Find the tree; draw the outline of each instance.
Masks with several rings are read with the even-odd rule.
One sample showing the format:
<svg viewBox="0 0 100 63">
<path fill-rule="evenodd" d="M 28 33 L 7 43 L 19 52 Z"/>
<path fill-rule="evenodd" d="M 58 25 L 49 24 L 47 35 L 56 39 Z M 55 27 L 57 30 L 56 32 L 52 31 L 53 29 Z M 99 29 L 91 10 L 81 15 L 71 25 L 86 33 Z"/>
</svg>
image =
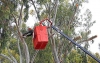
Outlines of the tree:
<svg viewBox="0 0 100 63">
<path fill-rule="evenodd" d="M 75 34 L 74 30 L 76 27 L 81 26 L 81 22 L 79 20 L 78 16 L 80 11 L 79 6 L 81 6 L 83 1 L 77 1 L 75 0 L 71 2 L 71 5 L 69 2 L 69 5 L 67 0 L 65 1 L 66 0 L 60 1 L 51 1 L 52 2 L 48 1 L 38 1 L 40 0 L 37 1 L 39 6 L 41 7 L 39 8 L 38 8 L 35 10 L 39 9 L 40 12 L 41 10 L 42 5 L 43 6 L 46 8 L 42 8 L 44 11 L 41 13 L 36 13 L 41 16 L 38 17 L 40 18 L 42 17 L 43 18 L 48 16 L 53 22 L 53 24 L 57 26 L 59 28 L 65 33 L 71 37 L 74 38 L 71 36 L 74 36 L 74 32 Z M 65 55 L 66 58 L 66 54 L 68 51 L 69 53 L 72 48 L 72 46 L 71 46 L 68 48 L 67 49 L 65 48 L 69 46 L 68 42 L 69 44 L 69 41 L 67 41 L 63 38 L 59 34 L 55 34 L 58 36 L 54 38 L 49 39 L 54 43 L 50 43 L 53 44 L 52 47 L 52 48 L 54 55 L 55 62 L 57 63 L 58 60 L 58 63 L 59 63 L 59 60 L 60 59 L 62 58 L 60 56 L 63 55 L 64 52 L 66 52 Z M 86 21 L 90 21 L 91 20 L 91 16 L 90 12 L 91 14 L 90 10 L 89 12 L 85 14 L 89 15 L 89 18 L 88 16 L 86 17 L 84 18 L 89 20 Z M 86 28 L 91 26 L 86 23 L 85 24 L 89 26 L 85 26 Z M 50 35 L 54 33 L 54 31 L 52 31 L 52 33 Z M 58 4 L 57 2 L 58 2 L 60 3 Z M 88 11 L 87 9 L 86 13 Z M 56 2 L 56 4 L 54 3 Z M 67 28 L 66 26 L 67 24 Z M 84 39 L 83 37 L 82 39 Z M 66 43 L 64 42 L 66 41 Z M 58 53 L 58 57 L 57 55 Z M 57 58 L 59 57 L 59 59 Z M 66 3 L 68 4 L 65 4 Z M 57 43 L 58 42 L 60 43 Z M 58 52 L 55 52 L 56 51 Z"/>
<path fill-rule="evenodd" d="M 28 27 L 25 24 L 26 20 L 27 21 L 29 13 L 29 7 L 33 6 L 34 8 L 33 12 L 34 10 L 36 13 L 36 19 L 40 21 L 41 20 L 45 18 L 49 18 L 52 21 L 53 25 L 58 27 L 58 29 L 65 33 L 67 35 L 75 40 L 75 36 L 76 37 L 80 35 L 83 37 L 81 38 L 76 40 L 77 44 L 78 43 L 82 40 L 87 40 L 89 34 L 88 33 L 89 29 L 92 25 L 94 23 L 89 22 L 91 19 L 91 13 L 88 9 L 86 12 L 86 16 L 85 18 L 81 18 L 83 19 L 87 22 L 83 23 L 80 21 L 78 16 L 79 16 L 80 11 L 79 7 L 81 7 L 81 6 L 84 1 L 76 0 L 72 0 L 69 4 L 69 0 L 42 0 L 34 0 L 36 1 L 31 0 L 27 1 L 29 0 L 10 0 L 9 1 L 1 0 L 0 3 L 2 2 L 2 4 L 0 7 L 3 10 L 0 10 L 0 13 L 4 12 L 3 13 L 4 16 L 0 17 L 1 22 L 0 23 L 2 25 L 0 29 L 1 30 L 2 28 L 7 30 L 6 31 L 5 35 L 4 33 L 5 39 L 3 37 L 3 40 L 1 44 L 5 44 L 7 45 L 3 46 L 2 47 L 6 48 L 1 50 L 0 58 L 6 63 L 9 59 L 9 63 L 11 62 L 16 63 L 30 63 L 28 62 L 34 63 L 32 62 L 41 63 L 39 62 L 48 63 L 58 63 L 73 62 L 82 63 L 83 58 L 81 58 L 79 57 L 83 57 L 86 59 L 88 58 L 86 57 L 80 55 L 82 55 L 82 51 L 79 50 L 75 45 L 71 45 L 70 41 L 69 41 L 64 38 L 59 34 L 57 32 L 53 31 L 54 30 L 50 28 L 48 29 L 49 37 L 49 42 L 46 48 L 47 49 L 41 50 L 36 50 L 33 48 L 32 37 L 25 38 L 25 40 L 22 36 L 22 33 L 24 33 Z M 88 30 L 86 31 L 82 30 L 79 35 L 75 31 L 76 28 L 81 26 L 81 23 L 83 27 L 84 25 L 85 30 Z M 5 10 L 3 9 L 5 4 L 6 6 L 7 4 L 7 9 Z M 8 21 L 6 26 L 4 26 L 6 19 Z M 13 3 L 13 6 L 10 5 L 12 5 L 11 2 Z M 5 59 L 3 58 L 7 58 L 8 59 L 3 60 Z M 9 4 L 7 3 L 8 1 L 9 3 Z M 9 12 L 7 11 L 8 9 L 9 11 Z M 49 23 L 46 24 L 49 25 Z M 0 15 L 2 15 L 1 13 Z M 13 24 L 15 25 L 12 25 Z"/>
<path fill-rule="evenodd" d="M 3 13 L 3 14 L 0 14 L 0 15 L 4 15 L 2 17 L 0 17 L 0 20 L 1 21 L 0 24 L 2 24 L 1 28 L 6 31 L 4 31 L 5 34 L 4 35 L 6 38 L 3 38 L 3 41 L 2 40 L 3 44 L 1 43 L 1 46 L 5 48 L 5 47 L 8 48 L 7 50 L 8 50 L 8 52 L 10 55 L 11 53 L 9 52 L 9 49 L 11 49 L 11 48 L 9 48 L 10 45 L 6 45 L 5 46 L 3 44 L 8 44 L 9 43 L 12 44 L 9 42 L 10 40 L 9 39 L 12 38 L 12 35 L 14 38 L 17 38 L 18 37 L 18 35 L 14 35 L 14 32 L 13 31 L 9 31 L 12 30 L 12 29 L 14 26 L 12 26 L 12 23 L 16 23 L 16 27 L 18 28 L 16 30 L 18 30 L 19 36 L 20 36 L 20 38 L 21 38 L 21 34 L 19 29 L 20 27 L 17 26 L 20 26 L 20 24 L 22 24 L 20 20 L 21 17 L 20 16 L 22 15 L 22 10 L 20 10 L 20 15 L 19 15 L 18 21 L 16 20 L 15 15 L 16 15 L 17 18 L 18 13 L 16 13 L 17 11 L 14 10 L 16 9 L 17 5 L 20 2 L 21 5 L 21 1 L 16 1 L 14 0 L 12 1 L 13 0 L 5 1 L 5 0 L 2 0 L 0 1 L 1 4 L 0 8 L 1 8 L 0 13 Z M 28 57 L 29 55 L 28 55 L 28 51 L 25 50 L 26 52 L 25 53 L 26 53 L 25 56 L 27 56 L 26 58 L 27 60 L 26 61 L 27 63 L 29 63 L 29 60 L 28 60 L 30 58 Z M 12 60 L 13 59 L 14 61 L 12 61 L 16 63 L 16 59 L 14 59 L 13 55 L 11 55 Z M 25 42 L 23 41 L 23 39 L 21 39 L 23 41 L 24 42 L 23 44 L 25 45 L 22 45 L 25 46 L 25 47 L 22 48 L 28 49 L 27 48 L 25 48 L 26 46 Z M 22 3 L 22 7 L 21 8 L 23 8 L 23 4 L 25 5 L 27 5 L 27 4 L 25 4 L 25 2 L 24 3 Z M 28 15 L 27 13 L 26 15 Z M 4 57 L 6 57 L 5 55 Z M 7 37 L 7 36 L 9 36 Z M 18 38 L 18 39 L 20 39 Z M 5 40 L 7 40 L 5 41 Z M 27 8 L 27 7 L 26 7 Z M 25 8 L 24 9 L 25 9 Z M 25 11 L 26 12 L 26 11 Z M 16 14 L 15 13 L 16 13 Z M 13 17 L 12 17 L 13 16 Z M 14 19 L 13 18 L 14 18 Z M 15 19 L 15 20 L 14 20 Z M 20 23 L 20 24 L 19 24 Z M 6 25 L 6 26 L 5 26 Z M 6 43 L 7 42 L 7 43 Z M 17 53 L 17 52 L 16 52 Z M 27 54 L 27 55 L 26 54 Z M 21 61 L 22 61 L 22 60 Z"/>
</svg>

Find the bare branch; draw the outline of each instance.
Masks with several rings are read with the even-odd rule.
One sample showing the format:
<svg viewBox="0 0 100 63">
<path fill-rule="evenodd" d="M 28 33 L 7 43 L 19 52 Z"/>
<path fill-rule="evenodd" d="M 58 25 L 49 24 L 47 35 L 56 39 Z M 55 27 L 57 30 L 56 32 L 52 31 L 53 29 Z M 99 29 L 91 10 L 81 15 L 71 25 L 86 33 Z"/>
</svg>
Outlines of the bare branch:
<svg viewBox="0 0 100 63">
<path fill-rule="evenodd" d="M 28 47 L 25 41 L 22 36 L 22 33 L 21 33 L 17 23 L 17 21 L 14 15 L 13 16 L 15 20 L 17 31 L 21 41 L 22 42 L 25 53 L 26 63 L 29 63 L 30 61 L 30 59 Z"/>
<path fill-rule="evenodd" d="M 39 51 L 40 50 L 36 50 L 31 61 L 31 63 L 33 63 L 37 54 Z"/>
<path fill-rule="evenodd" d="M 50 42 L 52 46 L 51 45 L 54 58 L 55 62 L 56 63 L 60 63 L 58 56 L 58 54 L 55 43 L 55 39 L 52 38 L 54 37 L 50 38 Z"/>
<path fill-rule="evenodd" d="M 23 4 L 22 4 L 19 17 L 18 21 L 18 25 L 22 24 L 21 23 L 22 15 Z"/>
<path fill-rule="evenodd" d="M 18 39 L 18 50 L 19 50 L 19 54 L 20 54 L 20 63 L 22 63 L 22 54 L 21 54 L 21 49 L 20 49 L 19 39 Z M 18 38 L 18 37 L 17 37 Z"/>
<path fill-rule="evenodd" d="M 57 15 L 58 3 L 59 0 L 56 0 L 55 3 L 54 11 L 55 9 L 54 14 L 53 21 L 55 24 L 56 15 Z"/>
<path fill-rule="evenodd" d="M 82 36 L 78 36 L 73 39 L 75 41 L 82 39 Z"/>
<path fill-rule="evenodd" d="M 52 46 L 52 50 L 55 62 L 56 63 L 60 63 L 60 61 L 58 57 L 58 53 L 56 47 L 55 40 L 52 36 L 50 40 Z M 52 23 L 55 23 L 56 15 L 57 15 L 58 3 L 59 0 L 57 0 L 54 2 L 55 4 L 54 8 L 55 6 L 54 11 L 54 16 L 52 21 L 54 22 Z M 51 34 L 49 35 L 52 35 L 52 28 L 51 30 Z"/>
<path fill-rule="evenodd" d="M 0 56 L 1 56 L 7 59 L 12 63 L 13 61 L 11 58 L 3 54 L 0 54 Z"/>
<path fill-rule="evenodd" d="M 86 42 L 94 39 L 98 37 L 97 36 L 98 35 L 93 36 L 87 39 L 88 40 L 84 40 L 81 42 Z"/>
<path fill-rule="evenodd" d="M 14 63 L 17 63 L 17 61 L 12 54 L 11 55 L 10 49 L 7 49 L 9 54 L 12 59 L 13 59 Z"/>
<path fill-rule="evenodd" d="M 60 63 L 58 56 L 58 53 L 56 48 L 55 39 L 52 37 L 50 37 L 50 41 L 52 49 L 52 51 L 55 63 Z M 53 8 L 54 14 L 52 21 L 55 22 L 57 11 L 58 6 L 58 2 L 57 1 L 59 0 L 55 1 L 55 5 L 57 6 L 53 6 L 56 8 Z M 53 35 L 52 30 L 52 29 L 47 30 L 49 31 L 49 35 Z M 50 5 L 48 6 L 49 8 L 49 19 L 50 17 L 50 11 L 51 13 L 50 9 Z M 46 7 L 46 9 L 47 9 L 47 8 Z"/>
<path fill-rule="evenodd" d="M 39 14 L 37 10 L 33 0 L 29 0 L 31 1 L 34 8 L 36 12 L 38 21 L 40 20 Z"/>
</svg>

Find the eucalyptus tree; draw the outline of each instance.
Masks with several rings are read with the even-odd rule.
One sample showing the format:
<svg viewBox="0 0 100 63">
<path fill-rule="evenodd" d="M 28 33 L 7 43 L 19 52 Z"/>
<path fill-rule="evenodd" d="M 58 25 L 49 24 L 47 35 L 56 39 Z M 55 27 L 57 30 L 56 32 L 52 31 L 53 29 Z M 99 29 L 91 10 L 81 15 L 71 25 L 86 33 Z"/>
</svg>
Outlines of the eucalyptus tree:
<svg viewBox="0 0 100 63">
<path fill-rule="evenodd" d="M 75 30 L 77 27 L 84 26 L 84 27 L 88 32 L 89 30 L 89 29 L 92 25 L 90 21 L 92 17 L 91 13 L 88 9 L 86 12 L 88 13 L 84 14 L 87 16 L 84 19 L 85 23 L 82 23 L 79 18 L 80 8 L 82 6 L 83 0 L 70 0 L 72 1 L 66 0 L 31 0 L 12 0 L 4 1 L 6 0 L 1 0 L 0 3 L 0 9 L 3 9 L 1 10 L 0 11 L 0 15 L 2 15 L 0 18 L 0 25 L 1 29 L 0 30 L 3 29 L 5 30 L 6 28 L 6 32 L 4 33 L 5 39 L 4 38 L 2 42 L 0 40 L 0 42 L 2 45 L 2 47 L 8 47 L 0 52 L 3 53 L 5 53 L 5 55 L 1 54 L 0 56 L 6 57 L 9 61 L 16 63 L 30 63 L 28 62 L 34 63 L 32 62 L 41 63 L 39 62 L 48 63 L 59 63 L 72 62 L 70 61 L 74 62 L 74 61 L 67 59 L 69 58 L 71 59 L 76 58 L 75 61 L 76 59 L 78 63 L 81 62 L 81 59 L 78 58 L 81 57 L 80 52 L 83 52 L 77 49 L 77 47 L 71 44 L 70 41 L 67 40 L 61 36 L 61 35 L 54 31 L 50 28 L 48 29 L 49 37 L 49 42 L 46 48 L 47 49 L 41 50 L 36 50 L 33 48 L 32 37 L 29 37 L 25 39 L 22 37 L 22 33 L 26 31 L 27 26 L 25 24 L 29 16 L 29 9 L 32 5 L 34 8 L 34 10 L 36 15 L 36 19 L 39 21 L 43 19 L 48 18 L 52 21 L 53 25 L 57 26 L 57 28 L 73 39 L 78 35 L 82 35 L 82 39 L 81 37 L 82 40 L 87 39 L 88 34 L 85 36 L 84 36 L 86 32 L 83 33 L 83 36 L 82 33 L 78 34 L 76 34 Z M 73 57 L 73 54 L 78 54 L 78 56 Z M 78 52 L 74 51 L 73 53 L 73 49 L 74 49 L 78 50 Z M 75 42 L 77 42 L 77 43 L 81 40 Z M 3 45 L 6 44 L 6 46 Z M 8 51 L 7 52 L 7 53 L 4 52 Z M 81 19 L 83 19 L 82 17 Z M 82 30 L 81 32 L 83 32 Z M 0 46 L 1 48 L 1 44 Z M 5 60 L 4 62 L 6 62 Z M 48 24 L 49 26 L 49 23 Z M 5 40 L 7 41 L 4 41 Z"/>
<path fill-rule="evenodd" d="M 33 2 L 33 5 L 37 5 L 36 4 L 39 6 L 35 6 L 35 10 L 36 10 L 38 15 L 36 15 L 40 18 L 38 19 L 43 19 L 48 17 L 51 21 L 52 21 L 53 25 L 57 26 L 59 29 L 72 38 L 74 38 L 75 34 L 76 36 L 75 32 L 75 28 L 79 26 L 81 26 L 81 22 L 80 22 L 78 17 L 80 12 L 80 7 L 83 5 L 81 4 L 85 1 L 73 0 L 72 1 L 64 0 L 60 1 L 62 0 L 51 0 L 45 1 L 37 0 L 39 1 L 34 1 L 30 0 Z M 52 35 L 54 32 L 55 36 L 54 34 L 53 37 L 50 38 L 50 41 L 53 55 L 54 55 L 55 62 L 58 63 L 61 61 L 64 62 L 66 60 L 65 57 L 66 59 L 68 52 L 69 54 L 73 46 L 69 44 L 71 43 L 70 42 L 66 40 L 61 36 L 57 33 L 53 31 L 51 33 L 49 30 L 49 35 Z M 55 37 L 56 34 L 57 37 Z"/>
<path fill-rule="evenodd" d="M 9 47 L 12 46 L 16 45 L 17 40 L 20 41 L 19 40 L 19 39 L 24 40 L 22 39 L 21 39 L 21 34 L 20 30 L 22 29 L 19 29 L 22 23 L 22 9 L 24 12 L 25 13 L 23 18 L 26 18 L 23 20 L 26 20 L 28 15 L 28 12 L 27 14 L 29 6 L 27 4 L 29 3 L 25 3 L 28 1 L 26 0 L 22 1 L 18 0 L 6 0 L 8 1 L 4 0 L 1 0 L 0 3 L 0 37 L 1 35 L 0 40 L 1 38 L 0 43 L 0 48 L 2 48 L 0 51 L 1 51 L 0 54 L 1 52 L 0 56 L 6 57 L 9 56 L 7 57 L 11 58 L 12 62 L 17 63 L 17 60 L 14 58 L 17 57 L 19 59 L 18 57 L 22 58 L 21 57 L 20 55 L 19 57 L 19 52 L 16 50 L 20 50 L 15 48 L 17 47 L 16 46 L 14 47 Z M 23 50 L 27 52 L 23 53 L 25 54 L 26 57 L 27 55 L 26 60 L 27 58 L 26 62 L 29 63 L 30 60 L 29 59 L 28 50 L 26 51 L 27 50 Z M 27 44 L 26 46 L 25 41 L 22 46 L 23 46 L 23 49 L 27 49 Z M 15 53 L 13 56 L 12 54 L 11 50 L 12 51 L 16 51 Z M 7 55 L 7 56 L 1 55 L 3 54 Z M 14 56 L 16 54 L 18 54 L 18 56 Z M 20 38 L 17 39 L 18 36 L 20 37 Z M 7 50 L 5 53 L 4 50 Z M 24 5 L 25 8 L 23 8 Z M 18 8 L 22 7 L 21 8 L 21 9 Z M 19 11 L 18 10 L 20 10 L 20 14 Z M 15 24 L 17 25 L 12 25 Z M 18 33 L 20 34 L 15 34 Z M 21 59 L 20 61 L 22 61 Z"/>
</svg>

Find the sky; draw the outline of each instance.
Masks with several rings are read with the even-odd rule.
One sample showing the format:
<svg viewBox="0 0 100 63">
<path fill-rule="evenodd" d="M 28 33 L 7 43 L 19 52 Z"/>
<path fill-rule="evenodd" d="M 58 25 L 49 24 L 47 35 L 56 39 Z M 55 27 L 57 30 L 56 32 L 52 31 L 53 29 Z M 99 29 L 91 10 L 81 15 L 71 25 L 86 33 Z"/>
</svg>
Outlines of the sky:
<svg viewBox="0 0 100 63">
<path fill-rule="evenodd" d="M 87 9 L 87 8 L 91 11 L 92 15 L 92 20 L 95 20 L 97 22 L 90 28 L 91 30 L 91 36 L 97 35 L 97 38 L 94 39 L 94 43 L 92 44 L 90 44 L 90 46 L 89 50 L 90 50 L 94 53 L 98 52 L 99 54 L 100 52 L 100 50 L 97 48 L 99 48 L 98 44 L 100 43 L 100 27 L 99 29 L 100 25 L 100 0 L 89 0 L 89 3 L 83 4 L 83 9 Z"/>
<path fill-rule="evenodd" d="M 98 37 L 94 39 L 94 43 L 92 44 L 90 44 L 90 46 L 89 50 L 94 53 L 98 52 L 99 54 L 100 52 L 98 44 L 100 43 L 100 28 L 99 30 L 100 24 L 100 0 L 89 0 L 88 3 L 84 3 L 82 7 L 82 11 L 85 12 L 86 9 L 89 9 L 91 11 L 92 15 L 92 20 L 95 20 L 96 22 L 91 28 L 91 35 L 90 36 L 98 35 L 96 36 Z M 27 22 L 26 23 L 29 27 L 33 27 L 34 25 L 32 24 L 36 23 L 34 22 L 38 20 L 35 18 L 36 16 L 36 14 L 34 18 L 34 16 L 30 15 L 29 14 L 29 18 Z M 30 10 L 35 8 L 31 7 Z"/>
</svg>

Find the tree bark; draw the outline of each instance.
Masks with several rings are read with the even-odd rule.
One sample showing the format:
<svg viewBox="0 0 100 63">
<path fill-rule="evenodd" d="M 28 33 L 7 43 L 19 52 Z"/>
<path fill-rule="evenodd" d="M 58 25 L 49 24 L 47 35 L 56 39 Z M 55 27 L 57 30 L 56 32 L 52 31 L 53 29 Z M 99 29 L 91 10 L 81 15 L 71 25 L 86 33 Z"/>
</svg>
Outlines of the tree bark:
<svg viewBox="0 0 100 63">
<path fill-rule="evenodd" d="M 37 54 L 39 51 L 40 50 L 36 50 L 31 61 L 31 63 L 33 63 Z"/>
<path fill-rule="evenodd" d="M 22 34 L 17 23 L 17 21 L 14 15 L 13 16 L 15 20 L 17 31 L 22 44 L 23 44 L 24 54 L 25 52 L 26 63 L 29 63 L 30 61 L 30 57 L 28 47 L 24 39 L 23 40 Z M 21 18 L 17 19 L 21 21 L 20 19 L 23 19 Z M 21 11 L 23 10 L 19 10 Z M 23 12 L 19 12 L 21 13 Z M 21 8 L 22 8 L 22 7 L 21 6 Z M 20 15 L 21 15 L 22 14 L 20 14 Z M 19 21 L 18 20 L 18 22 L 19 22 Z"/>
<path fill-rule="evenodd" d="M 13 61 L 11 58 L 3 54 L 0 54 L 0 56 L 1 56 L 7 59 L 12 63 Z"/>
</svg>

